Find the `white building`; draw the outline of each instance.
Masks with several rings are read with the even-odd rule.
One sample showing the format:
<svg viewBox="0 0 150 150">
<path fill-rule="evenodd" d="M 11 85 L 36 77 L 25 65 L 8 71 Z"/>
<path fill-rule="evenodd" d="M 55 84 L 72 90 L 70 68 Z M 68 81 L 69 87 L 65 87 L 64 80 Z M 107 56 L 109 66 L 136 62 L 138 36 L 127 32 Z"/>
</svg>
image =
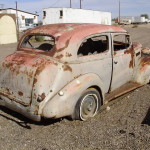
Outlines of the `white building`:
<svg viewBox="0 0 150 150">
<path fill-rule="evenodd" d="M 18 17 L 19 29 L 20 31 L 23 30 L 27 29 L 33 26 L 38 23 L 38 15 L 36 14 L 31 13 L 20 10 L 17 10 Z M 6 8 L 8 9 L 0 9 L 0 15 L 1 13 L 10 14 L 16 14 L 16 9 L 10 8 Z"/>
<path fill-rule="evenodd" d="M 47 9 L 43 9 L 43 24 L 47 24 L 64 23 L 93 23 L 102 24 L 111 25 L 111 13 L 109 12 L 105 12 L 89 10 L 80 9 L 68 8 L 45 8 Z"/>
</svg>

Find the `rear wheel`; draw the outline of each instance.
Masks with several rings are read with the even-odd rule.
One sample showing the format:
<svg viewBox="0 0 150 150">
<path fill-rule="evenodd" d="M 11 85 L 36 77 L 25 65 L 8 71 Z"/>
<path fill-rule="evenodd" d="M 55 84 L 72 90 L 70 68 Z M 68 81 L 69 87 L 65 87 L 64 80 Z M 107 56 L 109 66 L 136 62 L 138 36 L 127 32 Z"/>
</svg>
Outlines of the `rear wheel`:
<svg viewBox="0 0 150 150">
<path fill-rule="evenodd" d="M 101 98 L 99 93 L 96 89 L 92 88 L 87 89 L 83 94 L 82 94 L 77 103 L 75 107 L 74 119 L 81 120 L 83 121 L 88 119 L 89 118 L 93 117 L 98 113 L 101 103 Z"/>
</svg>

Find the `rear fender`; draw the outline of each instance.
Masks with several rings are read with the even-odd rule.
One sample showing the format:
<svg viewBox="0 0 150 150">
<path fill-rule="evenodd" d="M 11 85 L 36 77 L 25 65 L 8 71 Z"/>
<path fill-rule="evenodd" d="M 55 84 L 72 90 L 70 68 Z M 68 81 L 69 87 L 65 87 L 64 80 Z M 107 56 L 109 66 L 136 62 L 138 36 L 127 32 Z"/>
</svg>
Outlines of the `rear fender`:
<svg viewBox="0 0 150 150">
<path fill-rule="evenodd" d="M 103 97 L 103 91 L 102 93 L 103 85 L 103 84 L 98 75 L 94 74 L 90 73 L 92 74 L 86 74 L 79 77 L 75 79 L 68 84 L 55 95 L 52 99 L 48 100 L 48 101 L 43 108 L 41 114 L 43 117 L 50 118 L 58 118 L 66 116 L 69 116 L 73 114 L 74 110 L 74 108 L 79 98 L 86 89 L 93 86 L 97 86 L 101 88 L 101 93 Z"/>
</svg>

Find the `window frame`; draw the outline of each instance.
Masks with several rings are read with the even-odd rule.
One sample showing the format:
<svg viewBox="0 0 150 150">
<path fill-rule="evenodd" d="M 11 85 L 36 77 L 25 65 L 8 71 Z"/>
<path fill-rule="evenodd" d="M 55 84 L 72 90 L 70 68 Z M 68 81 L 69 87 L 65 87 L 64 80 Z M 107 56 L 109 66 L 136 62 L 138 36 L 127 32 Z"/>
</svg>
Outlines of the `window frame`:
<svg viewBox="0 0 150 150">
<path fill-rule="evenodd" d="M 98 33 L 90 35 L 84 38 L 83 39 L 79 44 L 77 50 L 76 54 L 77 56 L 77 60 L 81 62 L 84 61 L 90 61 L 104 59 L 109 57 L 110 59 L 111 57 L 111 34 L 106 32 L 107 33 Z M 78 56 L 78 51 L 82 43 L 87 39 L 94 37 L 95 37 L 97 36 L 107 36 L 108 38 L 108 49 L 105 51 L 101 53 L 94 54 L 82 56 Z"/>
<path fill-rule="evenodd" d="M 43 11 L 43 17 L 46 17 L 46 11 Z"/>
<path fill-rule="evenodd" d="M 119 52 L 124 51 L 130 48 L 131 48 L 132 44 L 132 42 L 130 34 L 126 33 L 112 33 L 112 50 L 115 52 Z M 127 37 L 128 35 L 129 37 L 129 46 L 128 47 L 117 50 L 114 49 L 114 42 L 115 36 L 117 36 L 118 35 L 123 35 Z"/>
<path fill-rule="evenodd" d="M 63 18 L 63 10 L 61 10 L 59 11 L 60 15 L 60 18 Z"/>
<path fill-rule="evenodd" d="M 55 46 L 56 42 L 55 44 L 55 37 L 51 36 L 52 35 L 38 34 L 29 34 L 25 36 L 21 42 L 19 48 L 22 49 L 27 49 L 36 51 L 40 51 L 47 52 L 45 51 L 50 52 L 52 51 L 54 46 Z M 29 41 L 29 42 L 30 43 L 29 39 L 30 40 L 33 36 L 34 38 L 36 36 L 44 36 L 42 37 L 46 36 L 44 37 L 49 37 L 53 39 L 54 40 L 54 44 L 50 50 L 39 49 L 35 47 L 31 48 L 33 47 L 28 48 L 30 47 L 25 47 L 25 43 L 26 45 L 28 42 Z M 45 40 L 45 45 L 47 43 L 45 39 L 44 42 Z M 44 44 L 43 42 L 42 44 Z"/>
</svg>

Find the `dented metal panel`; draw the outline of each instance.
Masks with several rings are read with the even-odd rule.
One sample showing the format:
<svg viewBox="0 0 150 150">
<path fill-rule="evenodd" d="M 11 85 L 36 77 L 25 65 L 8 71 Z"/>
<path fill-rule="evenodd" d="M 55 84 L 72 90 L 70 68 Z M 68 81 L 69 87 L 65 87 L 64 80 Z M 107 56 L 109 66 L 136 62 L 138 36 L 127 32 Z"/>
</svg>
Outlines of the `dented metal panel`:
<svg viewBox="0 0 150 150">
<path fill-rule="evenodd" d="M 125 30 L 119 27 L 99 25 L 95 24 L 56 24 L 54 25 L 47 25 L 38 27 L 27 31 L 21 39 L 18 45 L 17 51 L 13 54 L 6 57 L 0 67 L 0 105 L 4 105 L 9 108 L 15 110 L 32 119 L 36 120 L 40 120 L 41 117 L 52 118 L 57 118 L 66 116 L 70 116 L 73 114 L 75 106 L 79 98 L 85 90 L 91 87 L 97 89 L 100 93 L 103 103 L 108 100 L 103 96 L 110 92 L 110 96 L 114 97 L 134 89 L 149 82 L 150 78 L 150 60 L 149 56 L 142 56 L 142 45 L 139 43 L 133 43 L 129 41 L 126 43 L 118 41 L 113 42 L 114 35 L 124 34 L 128 41 L 129 39 L 129 35 Z M 50 50 L 39 49 L 35 47 L 23 47 L 22 45 L 27 37 L 32 35 L 48 35 L 54 39 L 54 44 Z M 129 82 L 132 82 L 136 84 L 125 85 L 124 91 L 118 90 L 115 93 L 114 90 L 121 87 Z M 127 86 L 130 89 L 125 89 Z M 83 47 L 84 43 L 86 47 Z M 45 42 L 47 44 L 46 39 Z"/>
</svg>

